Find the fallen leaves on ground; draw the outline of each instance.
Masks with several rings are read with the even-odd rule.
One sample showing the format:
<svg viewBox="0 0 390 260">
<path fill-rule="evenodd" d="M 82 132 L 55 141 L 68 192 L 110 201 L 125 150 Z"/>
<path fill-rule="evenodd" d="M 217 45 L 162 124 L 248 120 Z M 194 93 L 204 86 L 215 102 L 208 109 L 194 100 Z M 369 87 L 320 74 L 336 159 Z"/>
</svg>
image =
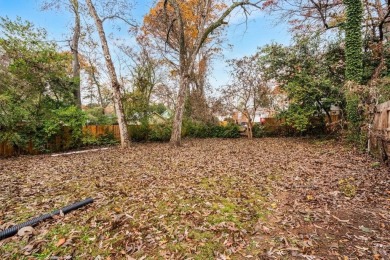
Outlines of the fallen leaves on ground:
<svg viewBox="0 0 390 260">
<path fill-rule="evenodd" d="M 0 254 L 2 258 L 29 259 L 55 258 L 68 259 L 75 257 L 81 259 L 211 259 L 388 259 L 390 248 L 390 174 L 387 168 L 377 166 L 372 158 L 331 140 L 321 141 L 306 139 L 265 138 L 252 140 L 241 139 L 235 140 L 210 139 L 202 140 L 186 140 L 183 147 L 175 149 L 166 144 L 149 143 L 145 144 L 136 144 L 125 150 L 114 148 L 102 151 L 53 157 L 49 156 L 27 156 L 0 161 L 0 230 L 88 197 L 93 197 L 96 202 L 84 208 L 42 223 L 35 227 L 35 236 L 16 236 L 0 241 Z"/>
</svg>

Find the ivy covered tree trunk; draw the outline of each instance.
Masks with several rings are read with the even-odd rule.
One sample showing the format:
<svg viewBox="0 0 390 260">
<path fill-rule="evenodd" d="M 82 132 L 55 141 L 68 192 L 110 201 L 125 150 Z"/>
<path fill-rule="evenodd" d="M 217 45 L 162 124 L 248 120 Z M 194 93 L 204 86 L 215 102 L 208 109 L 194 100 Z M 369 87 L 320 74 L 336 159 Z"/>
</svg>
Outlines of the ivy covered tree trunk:
<svg viewBox="0 0 390 260">
<path fill-rule="evenodd" d="M 347 18 L 345 28 L 346 37 L 345 41 L 346 47 L 346 70 L 345 72 L 347 81 L 352 81 L 358 84 L 361 82 L 362 78 L 363 71 L 362 50 L 363 43 L 362 42 L 362 32 L 363 10 L 363 6 L 361 0 L 343 0 L 346 5 L 346 12 Z"/>
<path fill-rule="evenodd" d="M 345 26 L 346 40 L 345 38 L 346 48 L 346 69 L 345 74 L 347 82 L 346 90 L 347 112 L 347 117 L 349 128 L 349 132 L 350 138 L 354 141 L 361 141 L 361 129 L 364 117 L 363 116 L 363 112 L 360 95 L 359 84 L 361 83 L 363 71 L 362 40 L 362 32 L 363 6 L 361 0 L 344 0 L 346 7 L 346 14 L 347 18 Z"/>
</svg>

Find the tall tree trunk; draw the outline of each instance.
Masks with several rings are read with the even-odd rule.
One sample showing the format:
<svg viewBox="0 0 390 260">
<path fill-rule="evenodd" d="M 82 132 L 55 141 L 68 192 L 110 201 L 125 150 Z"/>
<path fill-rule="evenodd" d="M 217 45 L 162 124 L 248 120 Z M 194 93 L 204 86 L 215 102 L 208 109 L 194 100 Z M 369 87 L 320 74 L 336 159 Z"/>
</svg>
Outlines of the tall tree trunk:
<svg viewBox="0 0 390 260">
<path fill-rule="evenodd" d="M 360 84 L 362 79 L 363 69 L 363 59 L 362 48 L 363 44 L 362 39 L 362 32 L 361 32 L 363 17 L 363 8 L 361 0 L 343 0 L 346 5 L 346 13 L 347 17 L 345 29 L 346 37 L 345 35 L 346 49 L 346 68 L 345 75 L 347 80 Z"/>
<path fill-rule="evenodd" d="M 73 90 L 73 94 L 76 105 L 81 108 L 81 95 L 80 72 L 80 65 L 78 52 L 79 46 L 80 33 L 81 29 L 79 9 L 79 4 L 78 0 L 70 0 L 71 4 L 74 14 L 74 29 L 72 41 L 71 45 L 72 61 L 72 72 L 74 88 Z"/>
<path fill-rule="evenodd" d="M 181 145 L 181 134 L 182 122 L 184 110 L 187 91 L 188 86 L 189 82 L 189 77 L 187 73 L 182 73 L 180 76 L 180 82 L 178 98 L 176 105 L 175 113 L 174 117 L 172 133 L 170 141 L 173 146 L 177 147 Z"/>
<path fill-rule="evenodd" d="M 248 139 L 253 139 L 253 123 L 251 119 L 248 119 Z"/>
<path fill-rule="evenodd" d="M 121 148 L 127 148 L 130 142 L 128 134 L 127 126 L 125 118 L 123 106 L 121 98 L 121 87 L 117 77 L 115 69 L 110 53 L 107 41 L 103 27 L 102 21 L 99 17 L 95 8 L 91 0 L 86 0 L 87 6 L 88 4 L 89 11 L 91 15 L 95 21 L 98 31 L 105 59 L 111 82 L 111 87 L 112 85 L 114 103 L 119 126 L 121 143 Z"/>
<path fill-rule="evenodd" d="M 96 76 L 95 69 L 95 68 L 90 58 L 89 60 L 89 65 L 91 68 L 91 76 L 94 84 L 96 85 L 98 93 L 98 101 L 102 109 L 103 114 L 105 114 L 104 109 L 105 111 L 106 104 L 104 103 L 102 94 L 101 90 L 101 86 Z"/>
<path fill-rule="evenodd" d="M 225 9 L 221 15 L 213 22 L 207 26 L 206 15 L 201 19 L 199 27 L 201 29 L 193 45 L 189 47 L 186 42 L 185 29 L 186 17 L 182 15 L 179 3 L 183 1 L 175 0 L 166 0 L 164 3 L 164 11 L 168 20 L 170 17 L 166 12 L 168 3 L 174 9 L 174 19 L 171 21 L 177 23 L 178 43 L 180 74 L 180 86 L 174 119 L 172 133 L 170 142 L 173 146 L 181 146 L 181 129 L 184 109 L 187 89 L 190 81 L 189 76 L 193 70 L 194 63 L 197 55 L 211 33 L 221 26 L 227 24 L 224 20 L 235 8 L 242 7 L 249 5 L 253 7 L 260 8 L 257 1 L 252 3 L 248 0 L 236 2 L 233 3 Z M 205 6 L 202 11 L 207 11 L 211 6 L 211 1 L 205 1 Z M 170 26 L 167 35 L 168 37 L 172 27 Z M 168 41 L 169 37 L 166 38 Z"/>
<path fill-rule="evenodd" d="M 344 0 L 346 7 L 346 14 L 345 37 L 346 47 L 345 51 L 346 55 L 346 65 L 345 76 L 349 86 L 346 87 L 346 96 L 349 139 L 357 143 L 364 144 L 363 136 L 360 129 L 362 128 L 364 119 L 362 108 L 361 94 L 359 91 L 357 86 L 361 83 L 363 74 L 362 35 L 363 8 L 361 0 Z"/>
</svg>

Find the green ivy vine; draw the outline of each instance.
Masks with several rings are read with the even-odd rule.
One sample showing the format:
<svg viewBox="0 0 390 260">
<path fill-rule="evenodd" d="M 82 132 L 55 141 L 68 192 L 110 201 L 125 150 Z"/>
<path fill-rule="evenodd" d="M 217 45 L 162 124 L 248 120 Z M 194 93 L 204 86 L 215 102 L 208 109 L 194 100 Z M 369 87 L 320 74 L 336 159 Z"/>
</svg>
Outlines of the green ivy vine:
<svg viewBox="0 0 390 260">
<path fill-rule="evenodd" d="M 347 82 L 357 85 L 361 83 L 363 74 L 363 57 L 362 48 L 363 44 L 362 35 L 363 7 L 361 0 L 344 0 L 344 4 L 346 5 L 346 14 L 347 18 L 344 26 L 345 32 L 345 41 L 346 47 L 345 51 L 346 59 L 346 68 L 345 75 Z M 349 133 L 349 137 L 353 142 L 362 144 L 364 138 L 361 130 L 364 120 L 363 112 L 361 108 L 361 100 L 359 94 L 354 92 L 351 88 L 346 88 L 347 114 Z"/>
<path fill-rule="evenodd" d="M 346 76 L 346 80 L 353 81 L 357 83 L 361 83 L 363 71 L 362 56 L 362 48 L 363 44 L 362 39 L 362 33 L 361 28 L 363 17 L 363 6 L 361 0 L 344 0 L 346 7 L 346 13 L 347 17 L 346 24 L 344 25 L 346 36 Z"/>
</svg>

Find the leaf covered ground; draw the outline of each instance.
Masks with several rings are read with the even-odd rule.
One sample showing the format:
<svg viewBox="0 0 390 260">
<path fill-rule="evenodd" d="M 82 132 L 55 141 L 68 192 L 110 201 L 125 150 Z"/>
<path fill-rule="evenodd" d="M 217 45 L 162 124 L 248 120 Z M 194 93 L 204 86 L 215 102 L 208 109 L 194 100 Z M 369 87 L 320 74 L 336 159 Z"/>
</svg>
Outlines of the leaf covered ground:
<svg viewBox="0 0 390 260">
<path fill-rule="evenodd" d="M 182 148 L 174 149 L 167 144 L 135 144 L 132 148 L 125 150 L 114 148 L 102 151 L 53 157 L 49 155 L 31 156 L 0 160 L 0 230 L 5 228 L 88 197 L 93 197 L 96 202 L 84 208 L 42 223 L 28 232 L 0 241 L 0 259 L 344 259 L 390 259 L 390 171 L 368 156 L 331 140 L 321 141 L 300 139 L 266 138 L 253 140 L 242 139 L 234 140 L 209 139 L 203 140 L 186 140 Z"/>
</svg>

